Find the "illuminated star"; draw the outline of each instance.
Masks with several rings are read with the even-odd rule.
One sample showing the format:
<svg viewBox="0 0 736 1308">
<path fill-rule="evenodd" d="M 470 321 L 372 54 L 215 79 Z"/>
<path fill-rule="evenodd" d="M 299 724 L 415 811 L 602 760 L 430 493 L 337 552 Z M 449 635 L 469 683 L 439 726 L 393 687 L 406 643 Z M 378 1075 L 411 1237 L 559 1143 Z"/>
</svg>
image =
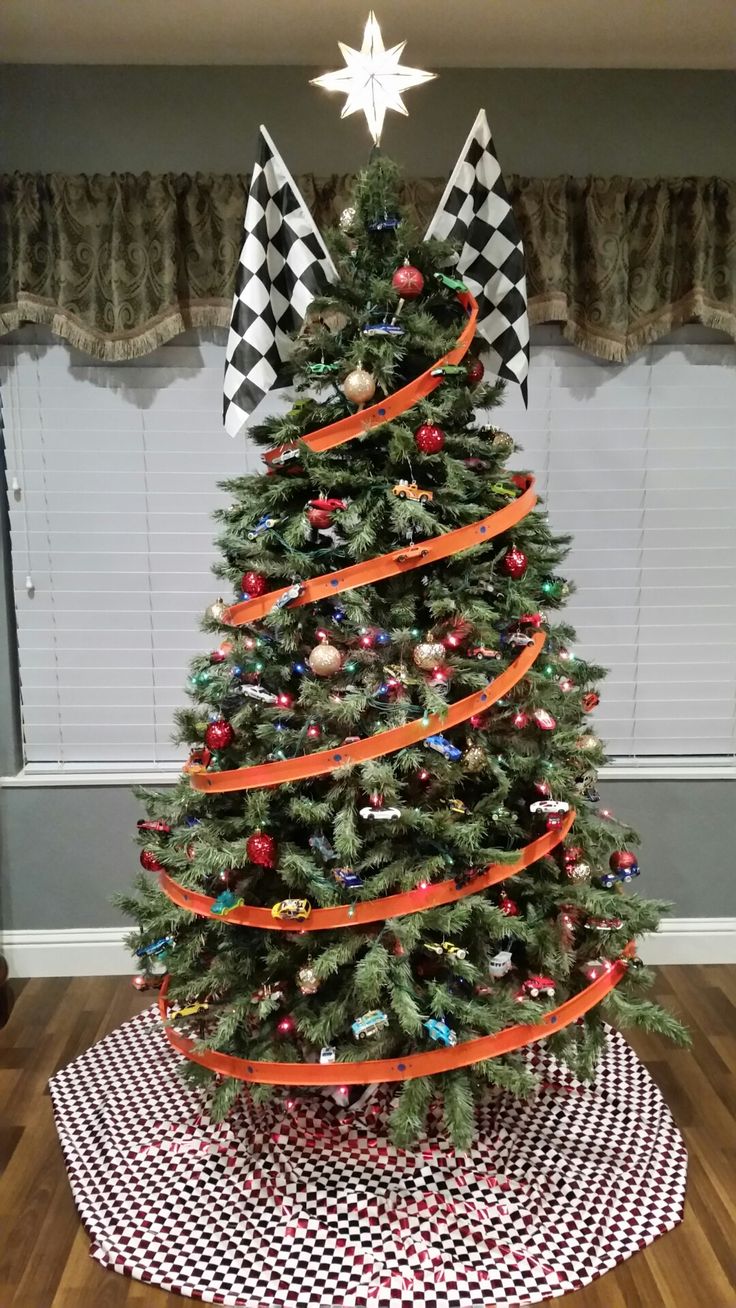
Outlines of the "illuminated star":
<svg viewBox="0 0 736 1308">
<path fill-rule="evenodd" d="M 403 92 L 434 78 L 435 74 L 401 65 L 400 60 L 406 42 L 402 42 L 387 50 L 384 46 L 379 24 L 371 10 L 365 28 L 363 42 L 360 52 L 338 41 L 346 67 L 313 79 L 311 83 L 330 91 L 337 91 L 346 94 L 346 101 L 341 115 L 342 119 L 361 110 L 364 114 L 375 146 L 380 142 L 386 110 L 391 109 L 404 115 L 408 113 L 402 99 Z"/>
</svg>

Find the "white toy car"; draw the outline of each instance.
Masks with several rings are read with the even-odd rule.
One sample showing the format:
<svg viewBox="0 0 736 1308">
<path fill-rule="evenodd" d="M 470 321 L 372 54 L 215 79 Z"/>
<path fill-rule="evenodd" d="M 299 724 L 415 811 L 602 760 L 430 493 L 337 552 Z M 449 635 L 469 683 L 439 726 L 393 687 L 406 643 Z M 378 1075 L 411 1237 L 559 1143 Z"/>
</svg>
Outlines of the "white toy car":
<svg viewBox="0 0 736 1308">
<path fill-rule="evenodd" d="M 530 812 L 535 813 L 558 814 L 568 812 L 570 805 L 566 802 L 548 798 L 535 801 L 530 806 Z"/>
<path fill-rule="evenodd" d="M 359 810 L 361 818 L 368 820 L 383 821 L 390 821 L 395 820 L 401 817 L 401 810 L 395 807 L 381 808 L 375 808 L 371 806 L 366 806 Z"/>
<path fill-rule="evenodd" d="M 275 602 L 273 606 L 273 610 L 279 610 L 285 608 L 302 594 L 303 588 L 301 584 L 295 583 L 284 592 Z"/>
<path fill-rule="evenodd" d="M 489 965 L 489 971 L 491 976 L 497 979 L 506 975 L 513 968 L 512 953 L 508 950 L 501 950 L 491 958 Z"/>
<path fill-rule="evenodd" d="M 330 1046 L 323 1046 L 320 1052 L 319 1061 L 322 1065 L 334 1064 L 336 1060 L 336 1051 L 334 1047 Z"/>
<path fill-rule="evenodd" d="M 261 701 L 270 705 L 278 703 L 278 697 L 261 686 L 245 684 L 240 687 L 240 692 L 243 696 Z"/>
</svg>

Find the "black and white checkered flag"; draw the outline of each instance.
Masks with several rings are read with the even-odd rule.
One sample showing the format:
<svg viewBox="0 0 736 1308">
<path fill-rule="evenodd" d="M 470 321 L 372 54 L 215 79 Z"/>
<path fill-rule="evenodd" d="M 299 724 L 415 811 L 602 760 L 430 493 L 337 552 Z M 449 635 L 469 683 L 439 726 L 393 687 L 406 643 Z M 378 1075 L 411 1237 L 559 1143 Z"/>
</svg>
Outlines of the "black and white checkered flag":
<svg viewBox="0 0 736 1308">
<path fill-rule="evenodd" d="M 461 247 L 456 271 L 475 296 L 479 305 L 478 330 L 490 347 L 490 367 L 500 378 L 520 383 L 526 404 L 529 357 L 529 331 L 523 246 L 494 147 L 485 111 L 480 110 L 426 234 L 426 238 L 452 239 Z"/>
<path fill-rule="evenodd" d="M 303 199 L 265 127 L 260 126 L 259 157 L 252 174 L 244 222 L 244 241 L 238 266 L 229 337 L 226 352 L 223 417 L 225 428 L 232 437 L 238 434 L 259 402 L 276 383 L 290 352 L 290 335 L 299 330 L 311 301 L 337 278 L 333 263 Z"/>
</svg>

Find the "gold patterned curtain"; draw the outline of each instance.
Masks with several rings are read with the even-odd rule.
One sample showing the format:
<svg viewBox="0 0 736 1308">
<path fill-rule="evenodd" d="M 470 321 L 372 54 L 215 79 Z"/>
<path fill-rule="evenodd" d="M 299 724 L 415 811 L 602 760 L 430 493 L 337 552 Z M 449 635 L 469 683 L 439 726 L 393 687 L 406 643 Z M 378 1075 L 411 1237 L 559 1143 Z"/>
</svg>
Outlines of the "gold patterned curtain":
<svg viewBox="0 0 736 1308">
<path fill-rule="evenodd" d="M 0 334 L 28 322 L 46 324 L 57 334 L 97 358 L 117 360 L 140 356 L 192 326 L 228 325 L 235 268 L 241 244 L 247 179 L 244 175 L 15 175 L 0 176 Z M 684 321 L 696 321 L 727 331 L 736 341 L 736 182 L 717 179 L 533 178 L 511 177 L 508 182 L 526 250 L 530 318 L 533 323 L 560 322 L 567 338 L 592 355 L 620 362 Z M 298 183 L 321 228 L 331 225 L 349 200 L 351 176 L 302 177 Z M 441 178 L 406 182 L 404 198 L 421 226 L 428 222 L 445 184 Z"/>
</svg>

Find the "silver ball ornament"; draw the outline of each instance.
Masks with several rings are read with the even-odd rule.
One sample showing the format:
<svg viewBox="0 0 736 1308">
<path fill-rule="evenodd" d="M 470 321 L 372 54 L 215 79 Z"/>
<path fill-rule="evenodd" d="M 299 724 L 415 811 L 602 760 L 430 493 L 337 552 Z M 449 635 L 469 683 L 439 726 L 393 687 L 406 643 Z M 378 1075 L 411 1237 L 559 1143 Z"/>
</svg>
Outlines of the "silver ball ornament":
<svg viewBox="0 0 736 1308">
<path fill-rule="evenodd" d="M 349 234 L 353 231 L 356 218 L 356 210 L 354 206 L 346 206 L 339 215 L 339 228 L 344 234 Z"/>
<path fill-rule="evenodd" d="M 340 650 L 330 644 L 320 644 L 313 649 L 308 657 L 308 662 L 311 669 L 318 677 L 329 677 L 339 672 L 342 666 L 343 657 Z"/>
<path fill-rule="evenodd" d="M 413 653 L 413 660 L 416 666 L 424 670 L 431 670 L 436 666 L 444 661 L 446 654 L 445 647 L 439 642 L 422 642 L 415 647 Z"/>
<path fill-rule="evenodd" d="M 206 608 L 206 616 L 216 622 L 222 622 L 225 613 L 229 607 L 222 598 L 219 598 Z"/>
<path fill-rule="evenodd" d="M 576 882 L 584 882 L 589 880 L 591 875 L 591 868 L 589 864 L 583 861 L 566 865 L 565 869 L 565 873 L 569 880 Z"/>
<path fill-rule="evenodd" d="M 310 995 L 316 993 L 320 986 L 320 981 L 315 972 L 311 964 L 306 964 L 297 972 L 297 984 L 300 991 L 303 995 Z"/>
<path fill-rule="evenodd" d="M 471 772 L 476 772 L 482 770 L 485 764 L 486 759 L 486 755 L 483 749 L 478 746 L 470 746 L 465 752 L 463 756 L 463 763 L 466 769 Z"/>
</svg>

